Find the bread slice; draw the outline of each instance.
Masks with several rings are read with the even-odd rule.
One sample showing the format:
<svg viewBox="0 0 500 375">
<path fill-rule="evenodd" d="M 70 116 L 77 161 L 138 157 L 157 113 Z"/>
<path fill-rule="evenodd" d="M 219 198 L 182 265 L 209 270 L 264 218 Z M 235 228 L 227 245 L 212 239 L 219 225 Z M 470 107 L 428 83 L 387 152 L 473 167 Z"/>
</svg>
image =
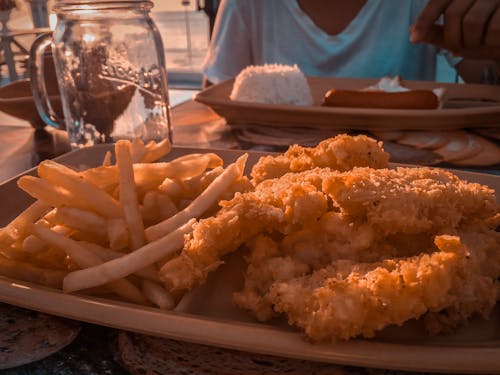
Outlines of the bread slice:
<svg viewBox="0 0 500 375">
<path fill-rule="evenodd" d="M 450 140 L 446 132 L 428 131 L 408 131 L 400 138 L 396 141 L 401 144 L 414 147 L 421 149 L 428 149 L 432 150 L 440 148 L 446 145 Z"/>
<path fill-rule="evenodd" d="M 500 164 L 500 147 L 493 143 L 479 136 L 477 141 L 481 144 L 482 149 L 481 152 L 471 157 L 454 161 L 453 164 L 460 166 L 480 166 L 482 167 L 495 165 Z"/>
<path fill-rule="evenodd" d="M 447 133 L 449 138 L 449 142 L 434 151 L 443 157 L 444 161 L 449 162 L 471 158 L 480 153 L 483 147 L 481 140 L 480 142 L 481 137 L 465 131 L 456 131 Z"/>
<path fill-rule="evenodd" d="M 384 140 L 383 146 L 384 150 L 390 154 L 390 162 L 397 163 L 409 164 L 428 165 L 435 165 L 439 163 L 443 162 L 443 157 L 431 150 L 419 149 L 410 146 L 402 145 L 398 143 L 392 142 L 385 142 Z"/>
</svg>

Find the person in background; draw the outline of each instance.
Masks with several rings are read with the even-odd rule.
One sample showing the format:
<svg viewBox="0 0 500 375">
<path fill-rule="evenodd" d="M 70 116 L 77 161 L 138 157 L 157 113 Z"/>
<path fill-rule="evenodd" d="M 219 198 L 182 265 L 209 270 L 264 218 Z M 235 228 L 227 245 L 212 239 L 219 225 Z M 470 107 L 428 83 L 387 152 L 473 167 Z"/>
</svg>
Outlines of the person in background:
<svg viewBox="0 0 500 375">
<path fill-rule="evenodd" d="M 470 65 L 470 71 L 474 71 L 474 66 L 484 69 L 475 69 L 482 73 L 482 78 L 490 83 L 500 84 L 500 0 L 429 0 L 426 6 L 410 29 L 410 40 L 415 43 L 430 43 L 439 48 L 447 49 L 454 54 L 465 58 L 461 65 Z M 443 17 L 443 22 L 439 25 L 437 21 Z"/>
<path fill-rule="evenodd" d="M 210 46 L 203 67 L 206 85 L 220 82 L 235 76 L 248 65 L 259 65 L 267 63 L 297 64 L 306 75 L 364 78 L 375 78 L 398 75 L 407 80 L 435 80 L 437 54 L 443 54 L 450 65 L 454 67 L 465 81 L 480 81 L 478 72 L 485 62 L 468 64 L 461 58 L 443 49 L 441 44 L 435 39 L 430 44 L 428 39 L 435 36 L 434 26 L 428 31 L 443 12 L 443 7 L 432 3 L 450 3 L 454 0 L 406 0 L 351 0 L 347 2 L 338 0 L 221 0 Z M 444 33 L 448 26 L 445 22 L 440 30 Z M 455 0 L 471 3 L 475 0 Z"/>
</svg>

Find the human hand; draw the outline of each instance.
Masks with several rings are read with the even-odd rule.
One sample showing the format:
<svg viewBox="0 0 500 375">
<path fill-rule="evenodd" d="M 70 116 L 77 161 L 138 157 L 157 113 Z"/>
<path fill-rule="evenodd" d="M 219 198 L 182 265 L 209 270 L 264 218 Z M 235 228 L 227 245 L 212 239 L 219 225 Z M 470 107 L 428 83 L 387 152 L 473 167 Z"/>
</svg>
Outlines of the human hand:
<svg viewBox="0 0 500 375">
<path fill-rule="evenodd" d="M 500 61 L 500 0 L 430 0 L 410 29 L 410 40 L 415 43 L 426 42 L 448 50 L 457 55 L 474 59 L 490 59 Z M 435 23 L 440 16 L 445 16 L 442 26 Z"/>
</svg>

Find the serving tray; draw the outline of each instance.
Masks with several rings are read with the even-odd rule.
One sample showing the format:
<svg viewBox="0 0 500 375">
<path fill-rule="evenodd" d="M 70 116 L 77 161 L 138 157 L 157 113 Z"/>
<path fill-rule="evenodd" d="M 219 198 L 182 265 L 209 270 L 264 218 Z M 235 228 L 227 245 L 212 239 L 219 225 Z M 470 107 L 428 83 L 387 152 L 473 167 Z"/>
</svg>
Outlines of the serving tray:
<svg viewBox="0 0 500 375">
<path fill-rule="evenodd" d="M 425 335 L 418 321 L 411 321 L 401 327 L 389 327 L 372 339 L 357 339 L 346 342 L 315 344 L 306 341 L 303 335 L 280 319 L 268 324 L 258 323 L 232 304 L 232 293 L 242 287 L 244 262 L 241 254 L 237 252 L 225 259 L 225 263 L 220 269 L 209 276 L 207 283 L 191 292 L 184 297 L 173 312 L 102 298 L 91 297 L 79 294 L 66 294 L 58 290 L 15 280 L 0 276 L 0 301 L 27 308 L 73 319 L 126 330 L 185 341 L 286 357 L 365 367 L 419 371 L 433 371 L 459 373 L 493 373 L 500 368 L 500 308 L 493 312 L 490 320 L 472 320 L 469 325 L 451 335 L 431 337 Z M 5 225 L 33 200 L 16 186 L 17 177 L 0 186 L 0 194 L 3 198 L 4 206 L 0 216 L 0 226 Z M 98 166 L 109 146 L 96 146 L 75 151 L 58 158 L 60 162 L 80 168 Z M 191 152 L 217 152 L 228 163 L 234 161 L 243 151 L 175 148 L 168 157 L 173 158 Z M 500 193 L 500 177 L 489 175 L 464 172 L 456 172 L 461 178 L 486 184 Z M 249 165 L 254 164 L 263 153 L 250 152 Z M 33 170 L 26 172 L 33 174 Z"/>
<path fill-rule="evenodd" d="M 208 106 L 227 121 L 228 125 L 254 124 L 277 127 L 299 127 L 341 130 L 443 130 L 482 127 L 500 127 L 500 87 L 491 85 L 437 83 L 425 81 L 402 81 L 403 85 L 411 89 L 419 89 L 430 90 L 440 87 L 447 89 L 447 100 L 443 109 L 422 110 L 347 108 L 322 107 L 321 103 L 326 92 L 333 88 L 339 89 L 358 90 L 374 84 L 379 80 L 373 79 L 363 79 L 316 77 L 307 77 L 313 97 L 314 106 L 279 105 L 233 101 L 229 98 L 234 82 L 234 78 L 215 85 L 200 92 L 195 96 L 195 100 Z"/>
</svg>

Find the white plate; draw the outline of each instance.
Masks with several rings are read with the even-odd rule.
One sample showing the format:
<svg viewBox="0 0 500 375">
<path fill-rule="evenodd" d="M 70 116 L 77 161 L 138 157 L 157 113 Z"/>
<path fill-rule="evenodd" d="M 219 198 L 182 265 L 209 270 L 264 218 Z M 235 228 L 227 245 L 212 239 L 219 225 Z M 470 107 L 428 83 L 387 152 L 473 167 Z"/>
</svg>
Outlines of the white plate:
<svg viewBox="0 0 500 375">
<path fill-rule="evenodd" d="M 240 254 L 236 253 L 227 259 L 225 265 L 210 276 L 206 284 L 185 296 L 175 311 L 167 312 L 156 309 L 107 299 L 65 294 L 58 290 L 0 277 L 0 301 L 64 317 L 152 335 L 223 347 L 282 356 L 349 365 L 402 370 L 450 372 L 455 373 L 491 373 L 500 370 L 500 311 L 496 310 L 489 321 L 472 320 L 468 326 L 451 335 L 431 338 L 424 335 L 418 321 L 410 322 L 401 327 L 390 327 L 371 340 L 358 339 L 334 344 L 311 344 L 304 340 L 302 335 L 281 321 L 265 324 L 256 323 L 243 312 L 234 307 L 231 301 L 231 294 L 241 286 L 243 261 Z M 0 194 L 4 199 L 0 225 L 4 225 L 30 203 L 30 199 L 15 186 L 16 178 L 0 186 Z M 60 157 L 59 161 L 76 166 L 94 166 L 100 162 L 107 148 L 98 147 L 90 149 L 82 149 Z M 500 192 L 500 177 L 462 172 L 456 173 L 467 180 L 488 184 Z M 216 150 L 227 161 L 233 161 L 241 152 Z M 187 152 L 204 152 L 209 150 L 176 149 L 171 153 L 172 158 Z M 252 152 L 250 162 L 254 162 L 261 154 Z"/>
</svg>

